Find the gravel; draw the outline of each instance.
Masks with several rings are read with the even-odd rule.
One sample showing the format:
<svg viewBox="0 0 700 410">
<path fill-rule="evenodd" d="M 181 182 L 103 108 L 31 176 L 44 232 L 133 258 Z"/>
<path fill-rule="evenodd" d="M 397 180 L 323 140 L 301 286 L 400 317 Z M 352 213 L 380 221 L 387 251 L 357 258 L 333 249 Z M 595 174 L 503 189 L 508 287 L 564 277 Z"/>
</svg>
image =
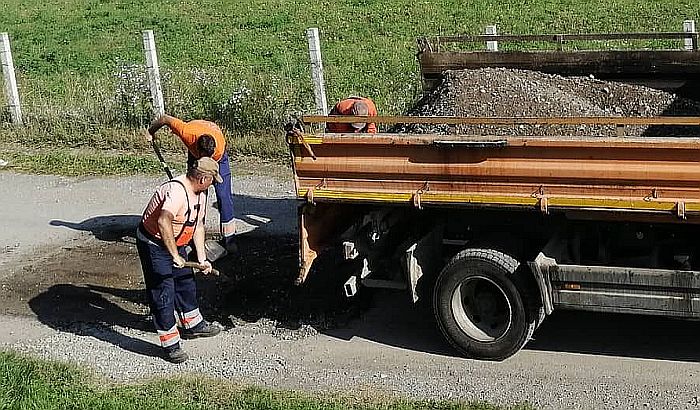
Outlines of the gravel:
<svg viewBox="0 0 700 410">
<path fill-rule="evenodd" d="M 434 90 L 423 98 L 408 114 L 426 116 L 503 117 L 541 117 L 604 116 L 637 117 L 700 115 L 700 103 L 678 97 L 672 93 L 637 85 L 604 81 L 589 77 L 568 77 L 532 71 L 500 68 L 485 68 L 474 70 L 445 71 L 443 82 Z M 541 126 L 537 125 L 501 126 L 458 125 L 454 132 L 463 134 L 520 135 L 572 135 L 615 136 L 615 128 L 608 126 Z M 696 127 L 630 127 L 625 128 L 626 136 L 639 136 L 700 135 Z M 397 132 L 449 134 L 453 132 L 448 125 L 399 125 L 392 130 Z"/>
</svg>

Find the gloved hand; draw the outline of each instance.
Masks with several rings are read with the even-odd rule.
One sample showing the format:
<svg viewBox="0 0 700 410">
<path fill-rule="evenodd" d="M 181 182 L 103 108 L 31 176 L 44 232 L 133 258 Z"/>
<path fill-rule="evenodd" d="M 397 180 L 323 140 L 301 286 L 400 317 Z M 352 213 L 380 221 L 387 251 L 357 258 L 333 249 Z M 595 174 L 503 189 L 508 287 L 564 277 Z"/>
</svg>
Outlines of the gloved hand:
<svg viewBox="0 0 700 410">
<path fill-rule="evenodd" d="M 173 266 L 177 268 L 183 268 L 185 265 L 185 259 L 181 256 L 179 254 L 173 257 Z"/>
</svg>

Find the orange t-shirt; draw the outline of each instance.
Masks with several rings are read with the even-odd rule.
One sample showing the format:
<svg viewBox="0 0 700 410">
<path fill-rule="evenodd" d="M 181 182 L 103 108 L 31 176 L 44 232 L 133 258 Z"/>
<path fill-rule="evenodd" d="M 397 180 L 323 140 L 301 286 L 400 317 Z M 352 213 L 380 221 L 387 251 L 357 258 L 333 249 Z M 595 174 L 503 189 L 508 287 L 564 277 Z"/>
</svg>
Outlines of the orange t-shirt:
<svg viewBox="0 0 700 410">
<path fill-rule="evenodd" d="M 194 120 L 189 122 L 185 122 L 176 118 L 170 126 L 171 130 L 179 137 L 186 146 L 191 154 L 197 158 L 202 158 L 196 147 L 196 142 L 199 136 L 205 134 L 211 135 L 215 141 L 215 149 L 212 158 L 218 162 L 223 155 L 226 143 L 224 136 L 220 128 L 213 122 L 202 120 Z"/>
<path fill-rule="evenodd" d="M 173 233 L 176 238 L 182 230 L 187 218 L 188 202 L 189 198 L 189 221 L 194 222 L 197 215 L 196 205 L 199 204 L 199 217 L 195 223 L 204 223 L 206 204 L 206 193 L 203 192 L 198 195 L 185 189 L 180 183 L 170 181 L 165 183 L 158 188 L 151 198 L 142 216 L 142 222 L 147 232 L 159 239 L 162 239 L 158 225 L 158 219 L 162 210 L 166 210 L 170 212 L 174 215 L 173 226 Z M 181 182 L 186 186 L 188 185 L 184 175 L 173 179 Z"/>
<path fill-rule="evenodd" d="M 362 101 L 366 103 L 368 108 L 368 116 L 377 116 L 377 110 L 373 101 L 367 98 L 359 97 L 352 97 L 341 101 L 336 104 L 329 114 L 334 115 L 352 115 L 352 107 L 356 101 Z M 362 131 L 355 128 L 349 123 L 327 123 L 327 132 L 340 133 L 357 133 Z M 367 123 L 365 133 L 376 133 L 377 129 L 375 123 Z"/>
</svg>

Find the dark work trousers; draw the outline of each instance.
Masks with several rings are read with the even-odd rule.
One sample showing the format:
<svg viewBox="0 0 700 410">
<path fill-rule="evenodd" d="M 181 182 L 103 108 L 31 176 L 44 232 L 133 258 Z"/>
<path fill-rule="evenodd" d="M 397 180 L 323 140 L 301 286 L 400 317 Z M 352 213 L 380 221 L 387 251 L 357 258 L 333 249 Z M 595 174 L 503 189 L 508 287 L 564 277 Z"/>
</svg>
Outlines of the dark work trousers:
<svg viewBox="0 0 700 410">
<path fill-rule="evenodd" d="M 235 226 L 233 204 L 232 183 L 228 152 L 225 152 L 219 161 L 219 172 L 222 178 L 222 183 L 213 183 L 217 200 L 217 205 L 220 216 L 220 231 L 223 238 L 234 236 L 235 230 Z M 188 167 L 191 167 L 198 160 L 192 154 L 188 152 Z"/>
<path fill-rule="evenodd" d="M 172 331 L 176 325 L 176 312 L 180 318 L 191 312 L 195 312 L 199 317 L 199 312 L 196 291 L 196 285 L 192 268 L 175 268 L 170 254 L 164 246 L 137 234 L 137 247 L 145 279 L 147 299 L 156 329 L 161 335 L 168 331 Z M 164 343 L 164 337 L 160 337 L 164 347 L 179 341 L 179 335 L 176 340 L 170 339 L 170 343 Z M 178 253 L 186 259 L 185 247 L 178 247 Z"/>
</svg>

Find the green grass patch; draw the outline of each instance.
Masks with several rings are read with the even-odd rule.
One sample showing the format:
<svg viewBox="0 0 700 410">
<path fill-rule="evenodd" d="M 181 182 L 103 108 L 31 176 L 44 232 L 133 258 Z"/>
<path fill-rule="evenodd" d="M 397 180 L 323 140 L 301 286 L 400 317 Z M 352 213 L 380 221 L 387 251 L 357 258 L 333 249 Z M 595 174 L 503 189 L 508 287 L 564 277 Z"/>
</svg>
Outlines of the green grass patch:
<svg viewBox="0 0 700 410">
<path fill-rule="evenodd" d="M 269 390 L 255 387 L 242 387 L 226 382 L 200 377 L 162 379 L 138 384 L 105 387 L 103 382 L 69 365 L 33 359 L 10 352 L 0 352 L 0 409 L 117 409 L 121 410 L 180 409 L 236 409 L 315 410 L 368 409 L 405 410 L 422 409 L 467 410 L 494 410 L 504 408 L 484 403 L 467 403 L 451 401 L 415 401 L 375 398 L 355 398 Z M 530 409 L 528 405 L 520 405 L 514 409 Z"/>
<path fill-rule="evenodd" d="M 392 115 L 404 113 L 422 93 L 416 54 L 416 37 L 482 33 L 485 25 L 496 24 L 500 33 L 516 34 L 681 31 L 683 19 L 700 20 L 700 4 L 695 0 L 615 0 L 594 3 L 568 0 L 501 1 L 415 0 L 363 0 L 315 1 L 249 0 L 243 8 L 215 0 L 163 0 L 153 1 L 51 0 L 29 3 L 24 0 L 4 0 L 0 17 L 0 27 L 10 34 L 21 99 L 28 133 L 0 129 L 0 145 L 7 140 L 30 146 L 80 147 L 88 142 L 104 149 L 133 150 L 129 136 L 148 124 L 151 112 L 144 63 L 141 30 L 153 29 L 157 40 L 166 112 L 184 119 L 204 118 L 215 121 L 225 129 L 232 153 L 279 157 L 285 152 L 281 128 L 290 118 L 310 111 L 314 105 L 305 28 L 319 27 L 329 104 L 352 94 L 373 97 L 381 114 Z M 634 47 L 662 47 L 668 42 L 633 43 Z M 619 42 L 607 42 L 602 47 L 630 46 Z M 0 119 L 7 123 L 8 112 L 1 112 Z"/>
<path fill-rule="evenodd" d="M 103 152 L 92 150 L 72 150 L 68 149 L 40 150 L 32 152 L 13 150 L 0 149 L 0 158 L 10 163 L 3 169 L 36 174 L 56 174 L 70 176 L 103 176 L 144 174 L 155 174 L 161 171 L 161 166 L 155 156 L 139 155 L 131 153 Z"/>
</svg>

